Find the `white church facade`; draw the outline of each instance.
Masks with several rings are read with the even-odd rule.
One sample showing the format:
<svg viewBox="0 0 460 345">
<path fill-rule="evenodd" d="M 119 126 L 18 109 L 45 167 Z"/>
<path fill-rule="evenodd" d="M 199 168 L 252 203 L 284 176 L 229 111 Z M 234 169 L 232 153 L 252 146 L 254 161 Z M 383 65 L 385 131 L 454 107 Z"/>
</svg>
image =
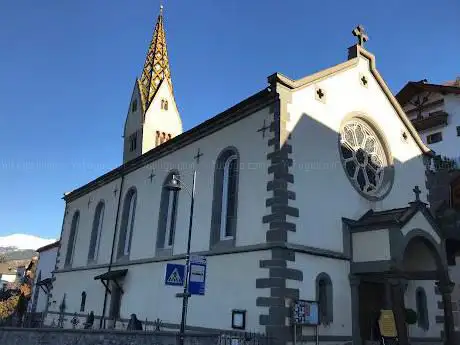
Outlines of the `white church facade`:
<svg viewBox="0 0 460 345">
<path fill-rule="evenodd" d="M 349 47 L 348 61 L 298 80 L 292 80 L 280 74 L 270 75 L 265 89 L 184 133 L 174 97 L 166 47 L 163 18 L 160 13 L 141 77 L 135 84 L 124 129 L 124 164 L 64 196 L 66 207 L 46 323 L 56 322 L 63 304 L 67 315 L 79 315 L 82 319 L 92 310 L 96 316 L 95 325 L 106 325 L 99 318 L 127 320 L 133 312 L 141 320 L 162 320 L 163 324 L 178 328 L 182 300 L 174 296 L 181 289 L 164 285 L 166 263 L 184 263 L 191 197 L 184 191 L 173 192 L 164 188 L 174 173 L 189 186 L 196 169 L 196 191 L 191 252 L 207 257 L 206 295 L 190 298 L 187 325 L 190 330 L 232 330 L 232 310 L 244 310 L 245 330 L 269 333 L 284 341 L 293 341 L 290 323 L 290 304 L 297 299 L 318 301 L 320 305 L 319 339 L 321 343 L 342 344 L 352 340 L 357 345 L 373 338 L 375 313 L 382 309 L 394 310 L 401 345 L 407 343 L 407 338 L 438 341 L 442 330 L 449 339 L 452 330 L 437 321 L 438 317 L 451 318 L 449 284 L 442 236 L 426 208 L 425 166 L 431 155 L 375 67 L 375 57 L 363 47 L 363 34 L 358 29 L 359 44 Z M 404 306 L 420 311 L 417 324 L 406 327 L 403 315 Z M 315 341 L 313 329 L 303 328 L 298 340 Z M 437 309 L 440 303 L 446 306 L 444 315 Z"/>
</svg>

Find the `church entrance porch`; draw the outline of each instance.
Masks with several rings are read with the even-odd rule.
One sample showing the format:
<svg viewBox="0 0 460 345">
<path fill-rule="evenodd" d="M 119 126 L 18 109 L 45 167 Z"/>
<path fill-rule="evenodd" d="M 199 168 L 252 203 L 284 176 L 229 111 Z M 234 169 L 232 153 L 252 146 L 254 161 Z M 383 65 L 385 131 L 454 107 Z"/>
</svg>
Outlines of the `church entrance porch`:
<svg viewBox="0 0 460 345">
<path fill-rule="evenodd" d="M 454 345 L 452 308 L 450 295 L 452 286 L 448 274 L 443 237 L 424 204 L 417 200 L 408 207 L 378 212 L 370 211 L 358 220 L 345 222 L 350 235 L 351 251 L 350 277 L 352 298 L 353 345 L 371 344 L 379 337 L 377 322 L 381 310 L 388 310 L 393 312 L 399 345 L 410 345 L 409 337 L 423 341 L 443 338 L 443 344 Z M 408 308 L 418 312 L 416 324 L 408 326 L 406 322 L 406 312 Z M 443 328 L 435 322 L 438 305 L 443 305 Z"/>
</svg>

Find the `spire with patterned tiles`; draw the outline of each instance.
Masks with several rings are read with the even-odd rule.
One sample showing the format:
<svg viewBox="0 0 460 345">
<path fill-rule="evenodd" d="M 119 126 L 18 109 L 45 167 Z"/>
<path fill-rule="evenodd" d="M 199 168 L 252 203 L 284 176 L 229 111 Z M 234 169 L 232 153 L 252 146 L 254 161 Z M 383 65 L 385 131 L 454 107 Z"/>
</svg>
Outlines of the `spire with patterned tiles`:
<svg viewBox="0 0 460 345">
<path fill-rule="evenodd" d="M 167 51 L 166 38 L 164 27 L 163 6 L 160 6 L 160 11 L 150 45 L 147 54 L 143 69 L 142 75 L 140 81 L 141 96 L 144 110 L 147 110 L 162 82 L 166 80 L 169 84 L 172 92 L 172 85 L 170 69 Z"/>
</svg>

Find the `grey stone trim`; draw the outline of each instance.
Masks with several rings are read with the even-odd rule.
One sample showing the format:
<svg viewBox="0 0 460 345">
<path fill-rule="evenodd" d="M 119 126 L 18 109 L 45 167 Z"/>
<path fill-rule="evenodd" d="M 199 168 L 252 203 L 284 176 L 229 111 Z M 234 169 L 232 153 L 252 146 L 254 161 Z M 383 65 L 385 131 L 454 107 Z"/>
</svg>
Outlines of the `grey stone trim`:
<svg viewBox="0 0 460 345">
<path fill-rule="evenodd" d="M 435 285 L 434 287 L 434 291 L 435 295 L 439 295 L 438 296 L 442 295 L 440 291 L 439 286 Z M 443 306 L 442 309 L 444 309 Z"/>
<path fill-rule="evenodd" d="M 286 318 L 290 316 L 290 308 L 289 308 L 285 306 L 271 306 L 273 307 L 269 307 L 269 314 L 267 315 L 260 315 L 259 317 L 259 321 L 260 325 L 273 325 L 277 326 L 285 324 L 286 320 Z"/>
<path fill-rule="evenodd" d="M 437 309 L 440 310 L 444 310 L 443 302 L 441 301 L 437 301 Z"/>
<path fill-rule="evenodd" d="M 269 230 L 268 232 L 267 230 L 266 238 L 267 242 L 286 242 L 288 239 L 288 232 L 284 230 Z"/>
<path fill-rule="evenodd" d="M 271 297 L 275 298 L 279 297 L 285 299 L 299 299 L 299 291 L 298 289 L 288 288 L 271 288 L 270 292 L 271 296 Z"/>
<path fill-rule="evenodd" d="M 443 324 L 444 322 L 444 315 L 436 315 L 435 320 L 436 320 L 436 324 Z"/>
<path fill-rule="evenodd" d="M 105 211 L 105 204 L 104 200 L 100 200 L 97 205 L 95 209 L 93 218 L 89 249 L 88 254 L 88 262 L 94 262 L 97 257 L 97 254 L 98 248 L 96 248 L 96 244 L 98 235 L 98 233 L 100 226 L 99 222 L 101 219 L 101 212 L 102 214 L 102 227 L 103 225 L 103 219 Z"/>
<path fill-rule="evenodd" d="M 172 255 L 172 248 L 165 248 L 164 245 L 166 240 L 167 226 L 167 219 L 169 211 L 169 199 L 171 195 L 170 191 L 162 187 L 161 194 L 160 203 L 158 219 L 158 224 L 156 242 L 156 255 L 163 256 Z M 179 193 L 174 191 L 173 198 L 173 206 L 174 208 L 172 218 L 172 230 L 173 241 L 172 246 L 174 246 L 175 230 L 175 226 L 177 218 L 177 214 L 179 198 Z M 180 178 L 179 172 L 176 170 L 171 170 L 167 175 L 163 182 L 162 186 L 163 187 L 172 180 L 172 176 L 175 175 Z"/>
<path fill-rule="evenodd" d="M 332 281 L 330 277 L 327 273 L 323 272 L 317 275 L 315 284 L 316 290 L 316 301 L 320 301 L 320 282 L 324 280 L 326 291 L 323 292 L 326 294 L 326 309 L 323 314 L 321 313 L 323 306 L 319 305 L 319 313 L 320 323 L 327 325 L 333 322 L 333 302 L 334 298 Z"/>
<path fill-rule="evenodd" d="M 303 275 L 302 271 L 295 269 L 283 267 L 271 267 L 269 270 L 269 274 L 270 278 L 281 278 L 289 280 L 302 281 L 303 281 Z"/>
<path fill-rule="evenodd" d="M 349 277 L 351 290 L 352 326 L 352 336 L 354 345 L 361 345 L 362 343 L 360 327 L 360 321 L 359 314 L 360 316 L 359 295 L 359 286 L 361 282 L 361 277 L 357 276 L 350 275 Z"/>
<path fill-rule="evenodd" d="M 328 258 L 347 261 L 350 259 L 341 253 L 317 248 L 280 242 L 272 242 L 270 243 L 262 243 L 253 245 L 233 247 L 220 246 L 209 251 L 203 251 L 192 253 L 193 254 L 205 256 L 215 256 L 260 251 L 271 250 L 272 254 L 272 259 L 268 260 L 261 260 L 259 265 L 266 265 L 265 262 L 277 260 L 277 264 L 286 266 L 275 266 L 278 267 L 288 267 L 286 261 L 295 261 L 295 253 L 300 253 L 315 256 L 327 257 Z M 143 259 L 127 260 L 114 262 L 111 267 L 120 267 L 161 262 L 180 260 L 185 258 L 185 254 L 177 254 L 166 256 L 157 256 Z M 104 264 L 95 264 L 86 266 L 58 269 L 52 272 L 57 274 L 75 271 L 93 270 L 110 267 L 108 263 Z"/>
<path fill-rule="evenodd" d="M 287 267 L 287 263 L 286 260 L 278 259 L 272 259 L 270 260 L 261 260 L 260 263 L 260 268 L 283 267 Z"/>
<path fill-rule="evenodd" d="M 275 100 L 276 95 L 266 88 L 252 96 L 212 118 L 189 130 L 169 140 L 163 144 L 132 160 L 100 177 L 73 191 L 64 197 L 68 203 L 84 195 L 125 175 L 174 152 L 216 132 L 264 108 L 271 106 Z"/>
<path fill-rule="evenodd" d="M 428 330 L 429 328 L 429 316 L 428 318 L 429 311 L 428 313 L 427 298 L 426 293 L 423 287 L 417 287 L 416 292 L 415 290 L 416 301 L 417 317 L 417 321 L 418 327 L 422 328 L 424 330 Z"/>
<path fill-rule="evenodd" d="M 390 271 L 394 264 L 391 260 L 381 260 L 383 261 L 361 262 L 352 262 L 350 265 L 350 273 L 353 274 L 366 273 L 373 272 L 386 272 Z"/>
<path fill-rule="evenodd" d="M 281 307 L 285 306 L 285 299 L 281 297 L 257 297 L 256 302 L 256 306 L 263 307 L 269 307 L 276 306 Z"/>
<path fill-rule="evenodd" d="M 237 147 L 230 146 L 223 149 L 216 160 L 214 171 L 213 199 L 212 202 L 211 225 L 210 236 L 210 249 L 221 246 L 221 242 L 225 242 L 224 246 L 228 247 L 230 245 L 234 247 L 236 245 L 238 205 L 239 177 L 240 156 Z M 236 189 L 234 199 L 234 219 L 231 225 L 232 237 L 230 241 L 226 240 L 221 241 L 221 227 L 222 221 L 221 217 L 222 213 L 222 206 L 223 202 L 222 197 L 222 191 L 224 176 L 224 171 L 223 167 L 225 163 L 231 156 L 236 156 L 237 163 L 236 182 Z"/>
<path fill-rule="evenodd" d="M 75 248 L 76 239 L 78 234 L 78 230 L 80 218 L 80 211 L 76 209 L 73 215 L 70 230 L 69 237 L 68 235 L 67 247 L 64 265 L 66 266 L 70 266 L 72 265 L 72 261 Z"/>
<path fill-rule="evenodd" d="M 125 261 L 129 260 L 129 254 L 126 256 L 123 252 L 126 240 L 129 241 L 129 252 L 131 248 L 132 238 L 134 231 L 130 231 L 130 238 L 126 239 L 126 235 L 129 227 L 135 228 L 134 225 L 136 221 L 137 191 L 135 187 L 130 187 L 125 194 L 123 203 L 123 207 L 121 217 L 119 236 L 117 250 L 117 261 Z M 134 198 L 133 219 L 134 224 L 128 224 L 129 210 L 132 197 Z"/>
</svg>

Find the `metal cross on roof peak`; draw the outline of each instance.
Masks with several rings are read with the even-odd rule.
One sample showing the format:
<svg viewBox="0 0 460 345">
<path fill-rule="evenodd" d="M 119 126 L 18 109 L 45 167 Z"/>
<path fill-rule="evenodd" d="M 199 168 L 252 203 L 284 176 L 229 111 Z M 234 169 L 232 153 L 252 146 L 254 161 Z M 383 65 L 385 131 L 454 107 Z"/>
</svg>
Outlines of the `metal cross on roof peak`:
<svg viewBox="0 0 460 345">
<path fill-rule="evenodd" d="M 363 26 L 362 25 L 358 25 L 352 32 L 354 36 L 358 38 L 358 45 L 364 47 L 364 44 L 367 40 L 368 42 L 368 37 L 365 33 L 365 30 Z"/>
</svg>

